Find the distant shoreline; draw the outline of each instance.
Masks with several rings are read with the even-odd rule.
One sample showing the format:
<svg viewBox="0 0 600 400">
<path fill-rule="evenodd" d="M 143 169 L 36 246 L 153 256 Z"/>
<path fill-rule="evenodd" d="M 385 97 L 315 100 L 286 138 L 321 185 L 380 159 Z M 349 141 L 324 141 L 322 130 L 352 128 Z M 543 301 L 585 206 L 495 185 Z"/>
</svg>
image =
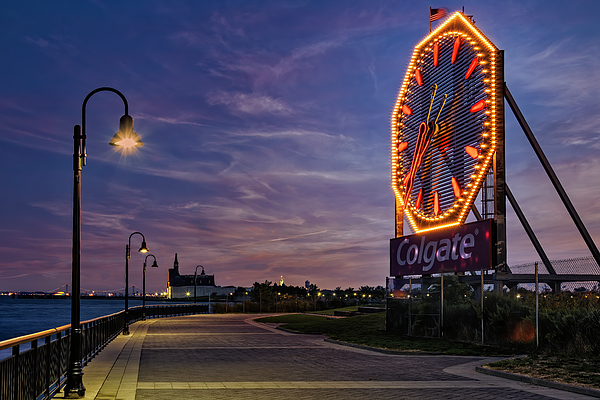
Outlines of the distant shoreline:
<svg viewBox="0 0 600 400">
<path fill-rule="evenodd" d="M 0 296 L 5 297 L 16 299 L 65 299 L 67 300 L 71 299 L 71 295 L 58 295 L 47 293 L 12 293 L 10 294 L 1 294 Z M 81 294 L 80 299 L 90 299 L 109 300 L 120 299 L 125 300 L 125 296 L 114 296 L 96 295 L 98 294 L 91 295 Z M 146 296 L 146 301 L 172 301 L 171 299 L 160 297 L 150 296 Z M 129 296 L 127 300 L 143 300 L 143 296 Z M 182 299 L 175 299 L 179 301 L 182 301 Z"/>
</svg>

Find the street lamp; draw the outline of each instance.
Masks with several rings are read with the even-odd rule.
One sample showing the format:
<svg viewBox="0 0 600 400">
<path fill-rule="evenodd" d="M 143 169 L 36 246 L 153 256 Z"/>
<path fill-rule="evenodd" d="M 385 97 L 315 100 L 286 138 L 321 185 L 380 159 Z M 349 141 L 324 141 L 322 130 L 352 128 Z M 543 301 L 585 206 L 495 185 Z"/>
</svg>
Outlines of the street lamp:
<svg viewBox="0 0 600 400">
<path fill-rule="evenodd" d="M 135 231 L 129 237 L 128 243 L 126 246 L 126 257 L 125 280 L 125 315 L 124 322 L 123 335 L 129 335 L 129 328 L 128 299 L 128 277 L 129 263 L 131 244 L 131 237 L 136 234 L 142 235 L 142 242 L 138 252 L 145 253 L 149 251 L 147 247 L 144 235 L 140 232 Z"/>
<path fill-rule="evenodd" d="M 205 275 L 204 268 L 202 265 L 198 265 L 195 270 L 194 281 L 194 304 L 196 304 L 197 290 L 197 270 L 198 268 L 202 268 L 201 276 L 203 276 Z"/>
<path fill-rule="evenodd" d="M 81 250 L 81 169 L 86 165 L 86 105 L 91 96 L 101 91 L 110 91 L 120 96 L 124 104 L 125 112 L 120 121 L 120 131 L 116 134 L 120 139 L 113 138 L 110 144 L 126 149 L 142 145 L 140 138 L 133 130 L 133 120 L 128 114 L 128 103 L 123 94 L 114 88 L 102 87 L 94 90 L 85 97 L 82 106 L 82 124 L 74 126 L 74 144 L 73 165 L 74 175 L 73 208 L 72 262 L 72 283 L 70 341 L 70 348 L 69 363 L 64 391 L 65 398 L 80 398 L 85 396 L 85 388 L 82 381 L 82 371 L 81 338 L 82 334 L 80 326 L 80 272 Z"/>
<path fill-rule="evenodd" d="M 226 311 L 225 311 L 227 314 L 228 310 L 228 298 L 230 294 L 233 294 L 231 293 L 227 293 L 226 296 Z"/>
<path fill-rule="evenodd" d="M 152 266 L 150 267 L 154 268 L 158 268 L 157 262 L 155 256 L 151 254 L 147 254 L 145 258 L 143 266 L 143 300 L 142 309 L 143 311 L 142 320 L 145 320 L 146 315 L 145 310 L 145 299 L 146 293 L 145 286 L 146 276 L 147 258 L 151 256 L 154 260 Z"/>
<path fill-rule="evenodd" d="M 276 314 L 278 311 L 278 297 L 282 295 L 280 294 L 282 293 L 278 292 L 276 298 Z"/>
</svg>

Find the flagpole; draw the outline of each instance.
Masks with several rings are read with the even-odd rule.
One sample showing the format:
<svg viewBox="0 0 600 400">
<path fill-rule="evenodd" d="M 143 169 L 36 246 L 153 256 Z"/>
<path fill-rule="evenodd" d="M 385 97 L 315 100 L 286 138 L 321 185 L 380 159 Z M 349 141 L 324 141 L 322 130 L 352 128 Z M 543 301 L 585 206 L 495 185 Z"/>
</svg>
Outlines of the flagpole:
<svg viewBox="0 0 600 400">
<path fill-rule="evenodd" d="M 429 31 L 431 34 L 431 12 L 432 10 L 430 6 L 430 24 Z"/>
</svg>

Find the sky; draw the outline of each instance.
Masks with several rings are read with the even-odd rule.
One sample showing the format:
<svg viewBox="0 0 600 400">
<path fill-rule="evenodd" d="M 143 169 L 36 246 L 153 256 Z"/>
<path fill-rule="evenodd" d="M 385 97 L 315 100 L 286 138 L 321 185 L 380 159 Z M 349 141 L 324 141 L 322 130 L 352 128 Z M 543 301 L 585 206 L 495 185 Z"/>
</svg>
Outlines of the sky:
<svg viewBox="0 0 600 400">
<path fill-rule="evenodd" d="M 325 289 L 384 285 L 389 272 L 389 241 L 394 235 L 394 197 L 390 184 L 390 116 L 414 46 L 429 33 L 429 7 L 446 7 L 451 13 L 463 7 L 494 45 L 505 51 L 505 81 L 594 240 L 600 242 L 600 31 L 598 27 L 599 1 L 444 1 L 442 5 L 413 0 L 139 1 L 88 0 L 53 2 L 20 0 L 0 3 L 0 291 L 53 291 L 71 282 L 73 171 L 73 127 L 81 123 L 81 106 L 86 95 L 98 87 L 112 87 L 123 93 L 144 147 L 126 157 L 108 145 L 124 112 L 123 101 L 112 92 L 97 92 L 86 105 L 87 163 L 82 172 L 81 289 L 107 291 L 124 290 L 125 248 L 132 232 L 142 232 L 160 268 L 147 270 L 147 292 L 160 292 L 166 289 L 167 274 L 177 252 L 181 274 L 193 274 L 197 264 L 215 276 L 216 285 L 248 286 L 266 280 L 300 286 L 307 280 Z M 590 256 L 588 251 L 510 110 L 506 105 L 506 180 L 551 260 Z M 539 259 L 509 205 L 507 243 L 509 266 Z M 136 251 L 142 237 L 133 235 L 129 283 L 141 289 L 144 255 Z"/>
</svg>

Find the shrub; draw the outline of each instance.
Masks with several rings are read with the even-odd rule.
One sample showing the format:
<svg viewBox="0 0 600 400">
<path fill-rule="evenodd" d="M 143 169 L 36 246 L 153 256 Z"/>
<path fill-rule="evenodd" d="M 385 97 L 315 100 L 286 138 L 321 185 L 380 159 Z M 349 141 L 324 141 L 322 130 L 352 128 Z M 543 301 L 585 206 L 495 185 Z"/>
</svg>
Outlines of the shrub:
<svg viewBox="0 0 600 400">
<path fill-rule="evenodd" d="M 572 294 L 567 292 L 554 295 L 550 294 L 539 296 L 539 328 L 540 350 L 573 354 L 588 354 L 600 352 L 600 303 L 595 293 Z M 519 291 L 519 298 L 509 293 L 486 292 L 484 300 L 484 338 L 486 343 L 517 351 L 532 351 L 536 349 L 535 310 L 535 293 Z M 454 297 L 452 302 L 444 302 L 444 337 L 449 339 L 480 342 L 481 338 L 481 303 L 462 295 L 462 291 L 454 291 L 460 295 Z M 439 300 L 432 297 L 411 302 L 411 330 L 413 336 L 437 336 L 437 324 L 439 312 Z M 409 299 L 388 299 L 388 313 L 386 323 L 387 330 L 395 331 L 403 335 L 408 334 L 408 319 Z"/>
</svg>

